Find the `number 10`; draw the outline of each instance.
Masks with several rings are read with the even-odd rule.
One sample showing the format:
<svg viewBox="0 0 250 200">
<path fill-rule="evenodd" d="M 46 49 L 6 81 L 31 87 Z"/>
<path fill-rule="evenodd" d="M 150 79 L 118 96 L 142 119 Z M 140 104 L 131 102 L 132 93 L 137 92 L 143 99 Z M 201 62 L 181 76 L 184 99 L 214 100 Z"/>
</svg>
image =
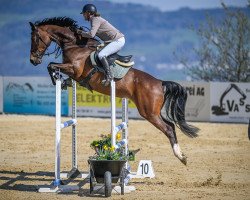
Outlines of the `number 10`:
<svg viewBox="0 0 250 200">
<path fill-rule="evenodd" d="M 148 174 L 149 170 L 149 168 L 148 163 L 144 163 L 146 164 L 142 163 L 140 166 L 142 170 L 142 176 L 144 174 Z"/>
</svg>

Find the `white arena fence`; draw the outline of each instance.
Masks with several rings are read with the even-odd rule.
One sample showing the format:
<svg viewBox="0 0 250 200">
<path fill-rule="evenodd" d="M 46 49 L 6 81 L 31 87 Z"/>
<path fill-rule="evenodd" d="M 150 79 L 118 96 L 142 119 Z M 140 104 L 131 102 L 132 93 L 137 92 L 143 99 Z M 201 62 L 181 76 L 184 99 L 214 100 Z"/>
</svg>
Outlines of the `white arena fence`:
<svg viewBox="0 0 250 200">
<path fill-rule="evenodd" d="M 218 122 L 248 123 L 250 114 L 250 83 L 210 82 L 193 82 L 181 81 L 180 84 L 186 88 L 188 94 L 188 98 L 186 106 L 186 120 L 191 121 Z M 53 86 L 49 77 L 0 77 L 0 113 L 32 114 L 55 115 L 55 95 L 56 88 Z M 111 115 L 110 103 L 111 105 L 110 97 L 96 92 L 92 93 L 85 88 L 77 85 L 77 92 L 76 96 L 77 106 L 77 116 L 90 117 L 105 117 L 109 118 Z M 62 91 L 62 99 L 61 114 L 65 116 L 71 116 L 72 112 L 72 89 Z M 130 101 L 128 101 L 128 118 L 141 119 L 141 118 L 134 104 Z M 116 113 L 117 117 L 121 117 L 122 111 L 122 99 L 116 97 Z"/>
</svg>

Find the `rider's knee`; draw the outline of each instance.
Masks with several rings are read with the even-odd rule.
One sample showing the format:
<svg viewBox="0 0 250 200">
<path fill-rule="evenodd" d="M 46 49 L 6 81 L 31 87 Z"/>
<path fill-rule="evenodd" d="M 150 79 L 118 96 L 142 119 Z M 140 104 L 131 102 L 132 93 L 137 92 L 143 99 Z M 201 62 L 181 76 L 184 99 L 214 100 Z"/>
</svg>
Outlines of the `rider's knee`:
<svg viewBox="0 0 250 200">
<path fill-rule="evenodd" d="M 99 52 L 98 57 L 100 60 L 104 57 L 108 57 L 107 56 L 104 52 L 100 51 L 102 52 Z"/>
</svg>

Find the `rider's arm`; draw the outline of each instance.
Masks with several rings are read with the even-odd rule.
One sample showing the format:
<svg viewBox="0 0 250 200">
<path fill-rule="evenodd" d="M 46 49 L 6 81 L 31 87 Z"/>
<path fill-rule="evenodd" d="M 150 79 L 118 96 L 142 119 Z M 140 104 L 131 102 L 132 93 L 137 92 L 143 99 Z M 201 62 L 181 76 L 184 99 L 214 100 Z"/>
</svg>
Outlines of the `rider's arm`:
<svg viewBox="0 0 250 200">
<path fill-rule="evenodd" d="M 91 30 L 88 32 L 86 32 L 82 31 L 81 33 L 82 37 L 93 38 L 94 38 L 96 34 L 98 29 L 99 29 L 101 23 L 99 19 L 97 17 L 93 17 L 90 22 L 91 22 Z"/>
</svg>

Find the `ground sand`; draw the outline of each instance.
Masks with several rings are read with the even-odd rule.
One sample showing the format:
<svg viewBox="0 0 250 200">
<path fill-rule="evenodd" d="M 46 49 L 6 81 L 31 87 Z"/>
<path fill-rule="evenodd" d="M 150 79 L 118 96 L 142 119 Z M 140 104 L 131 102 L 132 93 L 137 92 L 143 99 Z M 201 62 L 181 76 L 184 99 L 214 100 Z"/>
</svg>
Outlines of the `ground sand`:
<svg viewBox="0 0 250 200">
<path fill-rule="evenodd" d="M 109 199 L 170 199 L 226 199 L 237 199 L 241 200 L 250 198 L 250 142 L 247 136 L 247 124 L 192 123 L 201 129 L 199 137 L 194 139 L 189 138 L 177 130 L 177 135 L 180 146 L 185 154 L 188 156 L 188 163 L 186 167 L 174 156 L 167 138 L 158 130 L 146 121 L 138 120 L 129 120 L 129 131 L 130 149 L 134 149 L 141 148 L 141 151 L 137 154 L 136 161 L 131 163 L 133 171 L 136 171 L 139 159 L 148 159 L 152 160 L 156 178 L 152 179 L 132 179 L 130 183 L 136 187 L 136 191 L 122 196 L 115 194 Z M 55 132 L 54 128 L 55 118 L 46 116 L 0 115 L 0 156 L 1 160 L 0 165 L 0 198 L 5 200 L 12 199 L 38 200 L 43 199 L 49 200 L 62 199 L 72 200 L 79 199 L 97 199 L 101 197 L 94 197 L 89 195 L 89 184 L 85 184 L 79 192 L 75 192 L 71 194 L 54 194 L 36 193 L 37 185 L 50 184 L 53 179 L 54 163 L 54 138 Z M 100 134 L 105 134 L 109 132 L 110 124 L 109 119 L 79 118 L 78 127 L 78 159 L 79 169 L 83 171 L 88 170 L 87 160 L 94 152 L 89 146 L 92 140 L 97 139 Z M 67 170 L 71 169 L 71 134 L 70 129 L 63 129 L 61 151 L 62 151 L 61 166 L 62 170 Z M 81 178 L 74 183 L 82 182 Z"/>
</svg>

